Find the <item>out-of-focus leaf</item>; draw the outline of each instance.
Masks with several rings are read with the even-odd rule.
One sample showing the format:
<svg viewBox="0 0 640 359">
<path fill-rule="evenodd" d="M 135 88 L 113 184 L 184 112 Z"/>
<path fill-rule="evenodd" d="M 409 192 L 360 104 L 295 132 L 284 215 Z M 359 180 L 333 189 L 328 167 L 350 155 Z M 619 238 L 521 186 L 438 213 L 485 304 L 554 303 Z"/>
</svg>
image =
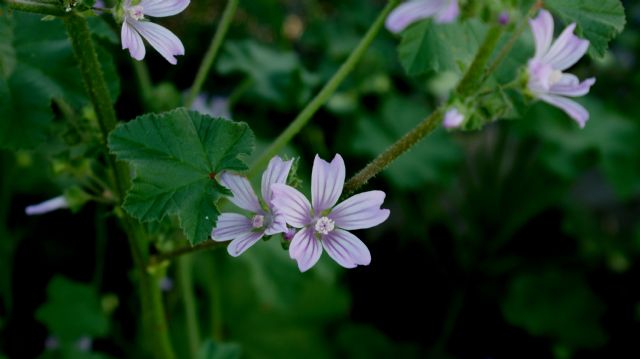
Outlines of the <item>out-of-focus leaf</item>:
<svg viewBox="0 0 640 359">
<path fill-rule="evenodd" d="M 380 358 L 388 358 L 392 357 L 403 358 L 416 358 L 420 357 L 417 347 L 407 344 L 403 344 L 394 342 L 379 331 L 372 327 L 352 324 L 341 327 L 337 334 L 337 340 L 340 351 L 340 357 L 357 359 Z"/>
<path fill-rule="evenodd" d="M 56 276 L 52 279 L 47 288 L 47 302 L 36 311 L 36 318 L 44 324 L 52 334 L 66 342 L 74 341 L 84 336 L 100 337 L 106 335 L 109 328 L 108 318 L 102 310 L 99 296 L 91 286 L 81 283 L 75 282 L 60 276 Z"/>
<path fill-rule="evenodd" d="M 531 334 L 537 336 L 550 336 L 562 344 L 577 348 L 591 348 L 603 345 L 606 341 L 607 337 L 599 322 L 605 308 L 602 302 L 591 290 L 583 277 L 577 274 L 551 270 L 539 272 L 519 274 L 512 279 L 502 308 L 505 318 L 512 324 L 525 329 Z"/>
<path fill-rule="evenodd" d="M 203 343 L 198 353 L 197 359 L 237 359 L 241 358 L 242 351 L 240 345 L 233 343 L 218 343 L 213 341 L 209 339 Z"/>
<path fill-rule="evenodd" d="M 246 124 L 214 118 L 181 108 L 173 111 L 157 114 L 146 114 L 116 128 L 109 136 L 109 147 L 119 160 L 130 162 L 137 173 L 132 185 L 126 196 L 123 208 L 134 217 L 142 221 L 160 221 L 167 215 L 177 215 L 180 220 L 180 224 L 188 240 L 193 244 L 206 241 L 217 219 L 219 213 L 214 203 L 223 193 L 220 187 L 210 178 L 210 174 L 217 174 L 224 170 L 246 170 L 243 157 L 249 155 L 253 149 L 254 139 L 252 131 Z"/>
<path fill-rule="evenodd" d="M 624 8 L 620 0 L 545 0 L 545 6 L 564 20 L 567 24 L 574 22 L 578 24 L 578 29 L 581 34 L 589 40 L 591 44 L 589 52 L 590 54 L 600 58 L 604 57 L 609 43 L 612 39 L 623 31 L 626 22 Z"/>
</svg>

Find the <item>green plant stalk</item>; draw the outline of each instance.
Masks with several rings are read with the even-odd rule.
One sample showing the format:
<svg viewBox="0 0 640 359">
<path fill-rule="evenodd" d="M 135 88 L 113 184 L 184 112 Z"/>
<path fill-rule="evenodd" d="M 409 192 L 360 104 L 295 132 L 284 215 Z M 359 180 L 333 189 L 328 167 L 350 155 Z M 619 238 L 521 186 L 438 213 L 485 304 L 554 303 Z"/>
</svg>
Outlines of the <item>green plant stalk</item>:
<svg viewBox="0 0 640 359">
<path fill-rule="evenodd" d="M 250 178 L 265 167 L 269 160 L 291 141 L 291 139 L 301 131 L 311 119 L 316 112 L 330 99 L 338 87 L 353 70 L 358 62 L 360 61 L 383 26 L 386 18 L 392 10 L 397 4 L 399 0 L 390 0 L 366 33 L 357 46 L 338 70 L 322 89 L 307 105 L 302 111 L 259 158 L 254 163 L 247 173 Z"/>
<path fill-rule="evenodd" d="M 135 75 L 137 79 L 139 89 L 144 103 L 147 108 L 150 100 L 152 100 L 153 94 L 153 84 L 149 72 L 148 68 L 144 62 L 132 59 L 134 71 Z"/>
<path fill-rule="evenodd" d="M 222 18 L 210 45 L 202 61 L 188 95 L 185 101 L 185 107 L 190 108 L 193 103 L 200 92 L 204 84 L 206 79 L 229 29 L 236 11 L 239 1 L 240 0 L 229 0 L 224 10 Z"/>
<path fill-rule="evenodd" d="M 365 167 L 345 183 L 344 190 L 344 195 L 354 192 L 364 185 L 372 178 L 383 170 L 399 157 L 430 133 L 439 125 L 443 118 L 446 108 L 440 107 L 401 138 L 393 144 Z M 469 96 L 479 89 L 483 85 L 485 71 L 484 70 L 495 49 L 504 30 L 504 26 L 496 25 L 489 30 L 474 59 L 460 82 L 456 88 L 458 95 L 463 98 Z"/>
<path fill-rule="evenodd" d="M 139 270 L 142 314 L 146 328 L 146 335 L 150 342 L 156 358 L 167 359 L 174 359 L 174 355 L 169 336 L 160 289 L 157 282 L 146 270 L 145 262 L 148 255 L 144 234 L 137 223 L 117 208 L 117 212 L 121 212 L 120 217 L 124 229 L 128 238 L 134 261 Z M 96 112 L 105 146 L 109 132 L 116 126 L 117 121 L 111 98 L 97 56 L 91 35 L 86 19 L 74 12 L 70 12 L 63 18 L 80 68 L 85 86 Z M 113 172 L 116 195 L 121 202 L 123 198 L 124 190 L 128 185 L 129 180 L 128 168 L 121 164 L 117 164 L 113 156 L 107 155 L 108 163 Z"/>
<path fill-rule="evenodd" d="M 197 356 L 200 344 L 200 333 L 198 323 L 198 319 L 196 303 L 193 291 L 193 281 L 192 274 L 193 266 L 191 258 L 192 257 L 186 256 L 177 259 L 177 268 L 181 293 L 186 317 L 186 323 L 190 354 L 191 358 L 195 359 Z"/>
<path fill-rule="evenodd" d="M 11 9 L 18 10 L 28 12 L 37 13 L 45 15 L 60 16 L 65 16 L 68 14 L 65 10 L 60 3 L 54 3 L 42 1 L 32 0 L 5 0 Z"/>
</svg>

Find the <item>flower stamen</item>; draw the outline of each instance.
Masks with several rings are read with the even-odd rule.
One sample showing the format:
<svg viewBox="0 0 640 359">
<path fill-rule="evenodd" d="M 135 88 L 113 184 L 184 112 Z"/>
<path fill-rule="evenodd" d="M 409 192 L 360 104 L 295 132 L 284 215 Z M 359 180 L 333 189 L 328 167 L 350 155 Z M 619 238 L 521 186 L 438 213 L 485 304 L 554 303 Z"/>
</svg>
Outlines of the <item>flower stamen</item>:
<svg viewBox="0 0 640 359">
<path fill-rule="evenodd" d="M 251 220 L 252 227 L 255 229 L 259 229 L 263 227 L 264 227 L 265 221 L 265 217 L 262 215 L 255 215 Z"/>
<path fill-rule="evenodd" d="M 335 229 L 335 221 L 328 218 L 328 217 L 324 216 L 317 220 L 314 227 L 316 232 L 321 234 L 326 235 Z"/>
</svg>

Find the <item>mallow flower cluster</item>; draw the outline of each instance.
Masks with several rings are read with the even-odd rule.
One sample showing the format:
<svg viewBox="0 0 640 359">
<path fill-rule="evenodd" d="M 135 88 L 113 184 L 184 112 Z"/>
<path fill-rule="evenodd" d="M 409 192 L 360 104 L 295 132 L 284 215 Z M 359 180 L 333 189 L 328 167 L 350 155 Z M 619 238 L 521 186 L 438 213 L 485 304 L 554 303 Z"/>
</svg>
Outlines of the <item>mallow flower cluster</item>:
<svg viewBox="0 0 640 359">
<path fill-rule="evenodd" d="M 317 156 L 314 161 L 311 178 L 311 202 L 298 190 L 286 184 L 287 177 L 291 167 L 291 161 L 284 161 L 277 156 L 272 159 L 262 178 L 262 202 L 258 199 L 246 178 L 234 174 L 224 173 L 220 176 L 220 182 L 232 192 L 231 202 L 244 209 L 250 214 L 222 213 L 212 233 L 212 239 L 216 241 L 231 241 L 227 251 L 233 256 L 237 256 L 246 250 L 264 236 L 282 233 L 284 238 L 291 241 L 289 248 L 290 257 L 296 261 L 301 272 L 306 271 L 315 265 L 324 251 L 340 265 L 346 268 L 353 268 L 359 265 L 369 265 L 372 256 L 366 245 L 356 236 L 349 231 L 369 228 L 379 225 L 389 217 L 390 210 L 381 208 L 386 193 L 379 191 L 369 191 L 352 196 L 338 204 L 344 186 L 346 171 L 344 161 L 340 155 L 336 155 L 330 163 Z"/>
<path fill-rule="evenodd" d="M 394 33 L 399 33 L 415 22 L 429 18 L 433 18 L 435 22 L 442 23 L 449 23 L 455 21 L 460 12 L 458 0 L 410 0 L 396 7 L 386 19 L 385 25 L 388 30 Z"/>
<path fill-rule="evenodd" d="M 135 59 L 140 61 L 145 57 L 146 51 L 143 38 L 171 64 L 177 64 L 177 60 L 174 56 L 184 55 L 185 51 L 184 47 L 179 38 L 166 28 L 162 26 L 149 21 L 148 17 L 164 17 L 176 15 L 186 9 L 191 0 L 140 0 L 138 3 L 133 0 L 123 0 L 122 9 L 124 13 L 124 19 L 121 30 L 121 35 L 122 49 L 128 49 L 131 56 Z"/>
<path fill-rule="evenodd" d="M 568 97 L 584 96 L 589 92 L 590 88 L 595 82 L 595 78 L 589 78 L 581 82 L 575 75 L 563 72 L 579 61 L 587 52 L 589 45 L 589 41 L 578 37 L 573 34 L 577 24 L 573 23 L 564 29 L 557 39 L 553 42 L 554 28 L 554 21 L 552 15 L 547 10 L 541 10 L 538 16 L 529 22 L 534 36 L 535 44 L 535 56 L 528 61 L 528 89 L 533 96 L 562 110 L 578 123 L 580 127 L 584 127 L 589 117 L 588 111 L 582 106 Z"/>
</svg>

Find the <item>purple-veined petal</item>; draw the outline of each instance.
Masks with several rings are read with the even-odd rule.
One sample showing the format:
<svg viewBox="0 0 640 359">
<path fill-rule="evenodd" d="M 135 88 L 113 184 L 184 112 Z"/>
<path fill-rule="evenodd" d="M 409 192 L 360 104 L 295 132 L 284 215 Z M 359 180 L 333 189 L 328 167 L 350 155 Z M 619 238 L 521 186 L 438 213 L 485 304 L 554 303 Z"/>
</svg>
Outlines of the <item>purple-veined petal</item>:
<svg viewBox="0 0 640 359">
<path fill-rule="evenodd" d="M 121 30 L 121 37 L 122 49 L 128 49 L 130 53 L 131 57 L 139 61 L 144 59 L 146 51 L 143 41 L 141 37 L 138 33 L 130 24 L 128 20 L 123 22 Z"/>
<path fill-rule="evenodd" d="M 128 23 L 159 53 L 170 63 L 174 65 L 177 64 L 177 60 L 175 56 L 180 55 L 184 55 L 185 51 L 184 47 L 179 38 L 170 31 L 162 26 L 148 21 L 143 21 L 127 20 Z"/>
<path fill-rule="evenodd" d="M 28 215 L 38 215 L 69 207 L 68 203 L 64 196 L 58 196 L 43 202 L 35 205 L 31 205 L 26 207 L 25 212 Z"/>
<path fill-rule="evenodd" d="M 251 224 L 251 220 L 248 218 L 239 214 L 233 213 L 223 213 L 218 217 L 216 225 L 212 232 L 211 236 L 214 241 L 226 241 L 231 240 L 241 235 L 251 233 L 253 229 Z"/>
<path fill-rule="evenodd" d="M 273 193 L 273 195 L 271 203 L 277 213 L 282 214 L 289 225 L 296 228 L 302 228 L 311 222 L 311 205 L 305 196 L 294 188 L 283 184 L 275 184 L 271 186 Z"/>
<path fill-rule="evenodd" d="M 435 21 L 438 23 L 450 23 L 456 20 L 460 13 L 459 5 L 457 0 L 449 0 L 447 5 L 442 8 L 435 16 Z"/>
<path fill-rule="evenodd" d="M 145 15 L 148 15 L 154 17 L 163 17 L 175 15 L 183 11 L 190 4 L 190 0 L 141 0 L 139 4 L 143 7 Z"/>
<path fill-rule="evenodd" d="M 563 74 L 561 79 L 556 83 L 550 87 L 549 92 L 550 94 L 566 96 L 577 97 L 586 95 L 589 92 L 592 85 L 595 84 L 595 78 L 590 78 L 580 82 L 578 78 L 574 75 L 570 74 Z"/>
<path fill-rule="evenodd" d="M 388 30 L 394 33 L 399 33 L 415 22 L 433 16 L 442 8 L 446 0 L 410 0 L 410 1 L 403 3 L 393 10 L 386 20 L 385 25 Z"/>
<path fill-rule="evenodd" d="M 261 212 L 261 207 L 258 199 L 249 181 L 244 177 L 226 172 L 225 172 L 220 175 L 220 183 L 231 191 L 233 195 L 230 199 L 232 203 L 243 209 L 256 213 Z"/>
<path fill-rule="evenodd" d="M 371 254 L 367 247 L 359 238 L 347 231 L 337 229 L 322 238 L 322 245 L 330 257 L 340 265 L 346 268 L 353 268 L 359 265 L 369 265 L 371 261 Z"/>
<path fill-rule="evenodd" d="M 314 160 L 311 183 L 312 206 L 316 214 L 334 206 L 337 202 L 342 192 L 344 184 L 346 172 L 344 161 L 340 155 L 337 153 L 331 163 L 326 162 L 317 155 Z"/>
<path fill-rule="evenodd" d="M 236 257 L 240 255 L 257 242 L 265 234 L 262 232 L 252 232 L 243 234 L 231 241 L 227 248 L 228 253 L 232 256 Z"/>
<path fill-rule="evenodd" d="M 289 249 L 290 257 L 296 260 L 300 271 L 305 272 L 317 263 L 322 253 L 322 246 L 319 240 L 315 237 L 313 229 L 309 228 L 305 228 L 296 233 L 291 242 Z"/>
<path fill-rule="evenodd" d="M 391 215 L 389 209 L 380 209 L 385 197 L 385 193 L 381 191 L 368 191 L 353 196 L 342 202 L 333 209 L 329 215 L 330 219 L 334 220 L 337 227 L 348 230 L 364 229 L 373 227 L 383 222 Z"/>
<path fill-rule="evenodd" d="M 273 235 L 279 233 L 283 233 L 287 231 L 286 219 L 285 216 L 274 209 L 272 209 L 272 220 L 269 226 L 265 230 L 265 235 Z"/>
<path fill-rule="evenodd" d="M 577 24 L 573 23 L 566 28 L 556 40 L 543 58 L 543 62 L 551 65 L 556 70 L 562 71 L 574 65 L 578 60 L 584 56 L 589 46 L 589 41 L 579 38 L 573 34 L 573 32 Z"/>
<path fill-rule="evenodd" d="M 265 171 L 262 176 L 261 186 L 262 196 L 266 203 L 270 203 L 272 198 L 271 185 L 276 183 L 285 184 L 293 162 L 293 160 L 283 161 L 279 156 L 275 156 L 270 161 Z"/>
<path fill-rule="evenodd" d="M 551 76 L 554 71 L 551 66 L 542 62 L 541 60 L 534 58 L 529 62 L 528 66 L 529 78 L 528 87 L 532 92 L 537 93 L 546 93 L 549 89 Z"/>
<path fill-rule="evenodd" d="M 554 30 L 554 21 L 552 15 L 546 10 L 542 9 L 536 18 L 529 21 L 534 37 L 535 45 L 536 49 L 534 58 L 539 59 L 543 57 L 548 51 L 552 42 Z"/>
<path fill-rule="evenodd" d="M 589 113 L 583 106 L 572 100 L 564 97 L 551 95 L 541 95 L 540 99 L 562 110 L 579 124 L 580 128 L 584 128 L 586 123 L 589 118 Z"/>
<path fill-rule="evenodd" d="M 446 112 L 443 122 L 443 126 L 448 129 L 454 129 L 460 127 L 464 122 L 464 115 L 461 114 L 456 108 L 452 108 Z"/>
</svg>

